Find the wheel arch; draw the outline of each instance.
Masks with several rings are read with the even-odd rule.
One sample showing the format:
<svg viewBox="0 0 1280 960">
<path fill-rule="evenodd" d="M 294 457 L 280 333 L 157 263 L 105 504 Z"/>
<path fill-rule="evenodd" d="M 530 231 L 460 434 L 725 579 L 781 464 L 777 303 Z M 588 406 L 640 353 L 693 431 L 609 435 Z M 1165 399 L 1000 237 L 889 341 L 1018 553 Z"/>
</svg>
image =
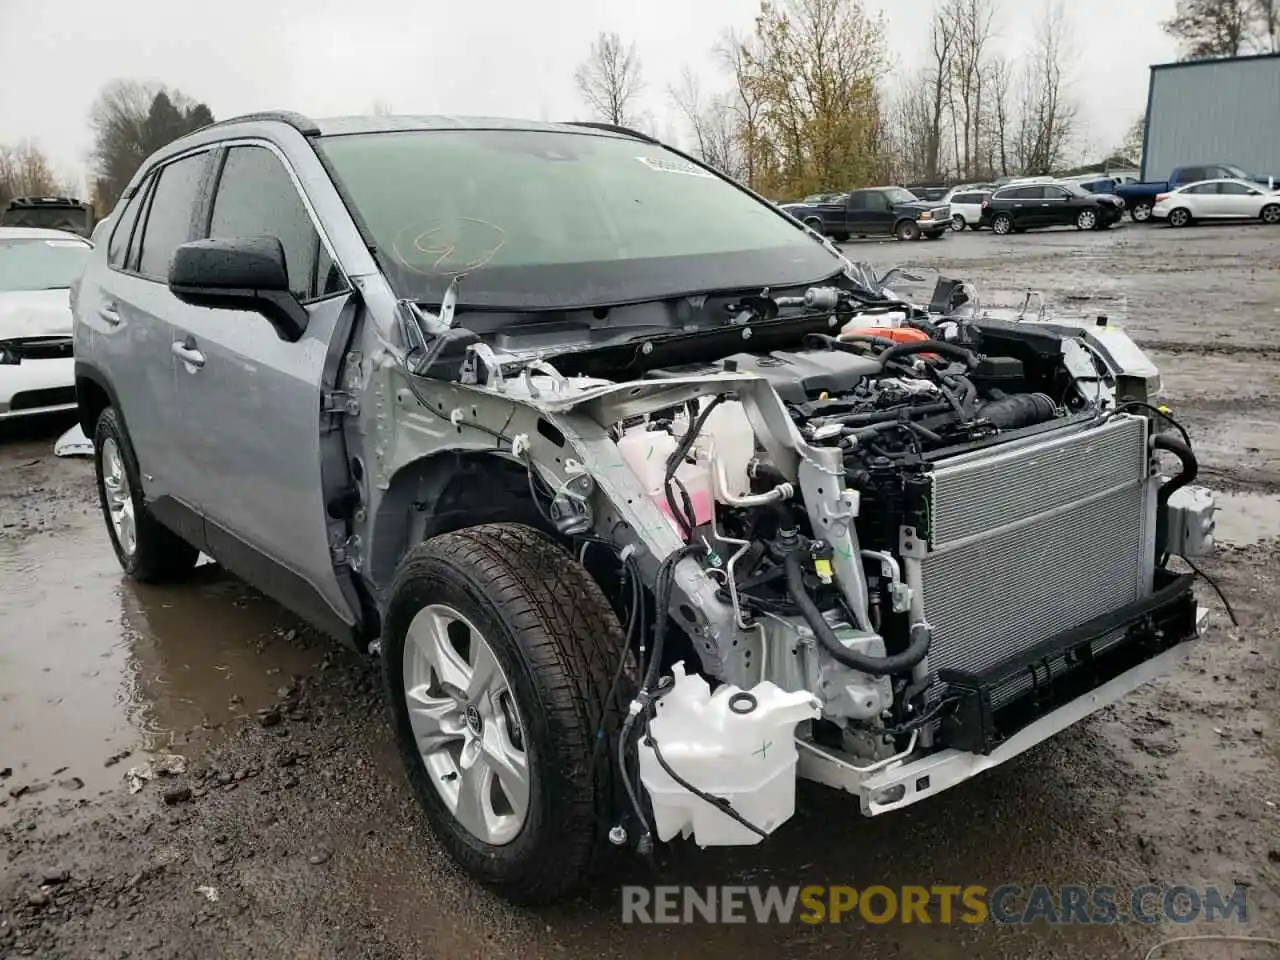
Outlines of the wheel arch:
<svg viewBox="0 0 1280 960">
<path fill-rule="evenodd" d="M 74 383 L 79 425 L 87 437 L 92 437 L 97 421 L 103 410 L 109 406 L 115 409 L 122 426 L 128 430 L 125 414 L 120 405 L 118 397 L 107 376 L 97 367 L 84 360 L 76 359 L 74 365 Z"/>
</svg>

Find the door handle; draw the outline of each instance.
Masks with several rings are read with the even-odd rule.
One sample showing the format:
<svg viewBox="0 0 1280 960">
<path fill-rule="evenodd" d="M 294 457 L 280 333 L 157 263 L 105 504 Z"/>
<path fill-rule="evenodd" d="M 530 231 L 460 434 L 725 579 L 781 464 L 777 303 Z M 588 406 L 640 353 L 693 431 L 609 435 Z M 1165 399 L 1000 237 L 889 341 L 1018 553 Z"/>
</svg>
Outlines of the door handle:
<svg viewBox="0 0 1280 960">
<path fill-rule="evenodd" d="M 171 352 L 189 366 L 197 368 L 203 367 L 205 363 L 205 357 L 194 345 L 194 341 L 189 339 L 185 341 L 176 341 L 172 343 Z"/>
<path fill-rule="evenodd" d="M 115 327 L 120 325 L 122 321 L 115 303 L 107 303 L 98 308 L 98 314 L 101 319 L 110 326 Z"/>
</svg>

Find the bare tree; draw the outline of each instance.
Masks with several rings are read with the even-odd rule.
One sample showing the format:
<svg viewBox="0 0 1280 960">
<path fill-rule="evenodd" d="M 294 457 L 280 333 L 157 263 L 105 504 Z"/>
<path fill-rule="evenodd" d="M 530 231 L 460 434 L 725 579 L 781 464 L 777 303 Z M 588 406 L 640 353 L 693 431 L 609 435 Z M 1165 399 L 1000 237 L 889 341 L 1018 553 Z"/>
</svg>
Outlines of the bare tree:
<svg viewBox="0 0 1280 960">
<path fill-rule="evenodd" d="M 942 174 L 942 144 L 944 115 L 950 100 L 955 62 L 956 23 L 951 4 L 942 4 L 935 12 L 932 24 L 928 66 L 925 75 L 929 89 L 924 176 L 928 179 L 938 179 Z"/>
<path fill-rule="evenodd" d="M 633 44 L 625 46 L 617 33 L 600 33 L 592 44 L 589 55 L 575 70 L 574 79 L 580 95 L 598 120 L 622 126 L 631 126 L 637 108 L 635 103 L 644 87 L 640 62 Z"/>
<path fill-rule="evenodd" d="M 1254 13 L 1256 24 L 1254 44 L 1260 52 L 1280 53 L 1280 0 L 1254 0 Z"/>
<path fill-rule="evenodd" d="M 1141 164 L 1146 128 L 1146 114 L 1140 114 L 1135 117 L 1127 131 L 1123 142 L 1113 153 L 1123 157 L 1128 161 Z"/>
<path fill-rule="evenodd" d="M 14 146 L 0 145 L 0 206 L 15 197 L 64 195 L 74 192 L 68 183 L 56 175 L 46 155 L 32 141 L 24 141 Z"/>
<path fill-rule="evenodd" d="M 986 117 L 984 113 L 984 94 L 989 95 L 990 50 L 995 13 L 993 0 L 950 0 L 946 13 L 951 22 L 954 36 L 954 52 L 951 70 L 950 98 L 953 126 L 956 132 L 956 158 L 958 172 L 962 178 L 978 176 L 983 127 Z"/>
<path fill-rule="evenodd" d="M 1163 29 L 1178 40 L 1185 58 L 1194 59 L 1236 56 L 1249 49 L 1257 11 L 1255 0 L 1178 0 L 1175 16 L 1162 24 Z"/>
<path fill-rule="evenodd" d="M 734 141 L 741 165 L 741 174 L 749 186 L 756 187 L 765 145 L 763 134 L 764 101 L 757 84 L 753 82 L 753 65 L 759 60 L 755 36 L 741 38 L 730 28 L 715 51 L 732 78 L 732 90 L 728 98 L 728 105 L 734 119 Z"/>
<path fill-rule="evenodd" d="M 1031 56 L 1023 65 L 1018 105 L 1019 111 L 1015 149 L 1017 165 L 1026 174 L 1047 174 L 1062 161 L 1076 133 L 1077 106 L 1070 97 L 1067 65 L 1072 52 L 1070 27 L 1061 0 L 1052 0 L 1036 30 L 1036 38 Z"/>
<path fill-rule="evenodd" d="M 728 97 L 704 94 L 698 79 L 686 65 L 682 72 L 680 81 L 668 88 L 668 96 L 687 128 L 694 142 L 693 153 L 706 163 L 735 178 L 740 178 L 743 173 L 736 141 L 733 110 Z"/>
<path fill-rule="evenodd" d="M 370 113 L 374 116 L 390 116 L 393 112 L 393 108 L 389 102 L 381 99 L 376 99 L 372 104 L 370 108 Z"/>
<path fill-rule="evenodd" d="M 992 58 L 990 66 L 990 82 L 991 92 L 989 100 L 992 110 L 989 166 L 1003 176 L 1010 174 L 1011 94 L 1010 87 L 1013 70 L 1007 60 L 998 56 Z"/>
</svg>

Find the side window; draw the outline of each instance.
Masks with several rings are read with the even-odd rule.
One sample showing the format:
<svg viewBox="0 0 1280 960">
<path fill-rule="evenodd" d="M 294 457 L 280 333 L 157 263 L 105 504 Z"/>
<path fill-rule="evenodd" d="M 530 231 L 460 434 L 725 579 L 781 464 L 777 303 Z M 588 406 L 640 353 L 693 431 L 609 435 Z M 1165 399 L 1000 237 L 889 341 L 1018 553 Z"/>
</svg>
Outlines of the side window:
<svg viewBox="0 0 1280 960">
<path fill-rule="evenodd" d="M 866 194 L 866 200 L 867 208 L 873 211 L 882 212 L 890 209 L 890 205 L 887 199 L 882 193 L 875 191 L 871 191 Z"/>
<path fill-rule="evenodd" d="M 1252 195 L 1254 191 L 1242 184 L 1231 182 L 1223 182 L 1218 184 L 1218 193 L 1226 195 Z"/>
<path fill-rule="evenodd" d="M 161 168 L 155 187 L 152 191 L 137 266 L 138 272 L 149 279 L 167 281 L 169 264 L 175 249 L 192 238 L 192 227 L 199 192 L 209 154 L 206 152 L 178 160 Z"/>
<path fill-rule="evenodd" d="M 1062 188 L 1050 186 L 1041 188 L 1044 199 L 1059 200 L 1063 200 L 1069 198 L 1070 194 Z"/>
<path fill-rule="evenodd" d="M 123 269 L 139 213 L 151 183 L 151 178 L 144 179 L 123 209 L 112 233 L 108 245 L 108 265 L 115 269 Z"/>
<path fill-rule="evenodd" d="M 210 238 L 255 237 L 267 236 L 277 238 L 283 247 L 291 290 L 300 301 L 307 301 L 339 291 L 343 286 L 340 273 L 320 242 L 320 237 L 287 170 L 273 151 L 257 146 L 238 146 L 230 149 L 218 184 L 209 231 Z"/>
<path fill-rule="evenodd" d="M 852 210 L 859 210 L 866 209 L 867 203 L 866 199 L 867 195 L 863 192 L 851 192 L 848 198 L 848 208 Z"/>
<path fill-rule="evenodd" d="M 1200 180 L 1207 179 L 1208 175 L 1206 170 L 1201 167 L 1185 167 L 1180 172 L 1180 181 L 1186 183 L 1191 183 Z"/>
<path fill-rule="evenodd" d="M 1216 185 L 1212 183 L 1202 183 L 1186 188 L 1183 192 L 1191 194 L 1202 195 L 1216 193 Z"/>
</svg>

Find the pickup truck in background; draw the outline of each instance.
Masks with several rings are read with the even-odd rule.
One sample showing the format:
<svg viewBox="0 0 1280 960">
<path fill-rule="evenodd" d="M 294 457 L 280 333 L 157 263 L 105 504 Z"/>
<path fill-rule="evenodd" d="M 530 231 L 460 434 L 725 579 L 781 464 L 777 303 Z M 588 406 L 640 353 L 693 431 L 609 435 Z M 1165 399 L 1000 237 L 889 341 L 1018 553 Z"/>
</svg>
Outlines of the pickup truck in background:
<svg viewBox="0 0 1280 960">
<path fill-rule="evenodd" d="M 1266 185 L 1271 189 L 1280 182 L 1280 176 L 1259 176 L 1249 173 L 1234 165 L 1228 164 L 1201 164 L 1176 167 L 1167 181 L 1138 182 L 1116 185 L 1114 194 L 1124 200 L 1132 220 L 1136 222 L 1145 222 L 1150 219 L 1156 196 L 1185 185 L 1209 179 L 1224 178 L 1234 178 Z"/>
<path fill-rule="evenodd" d="M 951 229 L 950 204 L 922 200 L 912 192 L 897 185 L 854 190 L 836 200 L 811 204 L 783 204 L 780 208 L 817 232 L 843 243 L 853 236 L 893 236 L 900 240 L 936 239 Z"/>
<path fill-rule="evenodd" d="M 0 212 L 0 227 L 19 227 L 62 230 L 89 239 L 97 221 L 93 205 L 75 198 L 59 197 L 14 197 Z"/>
</svg>

